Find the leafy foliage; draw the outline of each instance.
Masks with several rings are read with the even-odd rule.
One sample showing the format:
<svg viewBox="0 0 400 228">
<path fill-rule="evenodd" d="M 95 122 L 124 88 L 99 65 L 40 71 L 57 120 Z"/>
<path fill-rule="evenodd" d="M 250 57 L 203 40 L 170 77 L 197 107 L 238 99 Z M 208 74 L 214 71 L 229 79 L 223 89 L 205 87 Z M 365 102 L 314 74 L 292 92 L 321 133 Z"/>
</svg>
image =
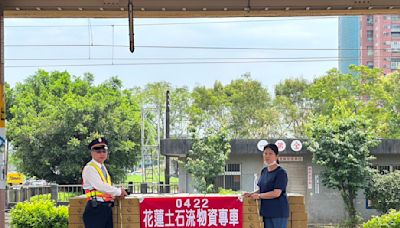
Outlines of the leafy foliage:
<svg viewBox="0 0 400 228">
<path fill-rule="evenodd" d="M 366 228 L 389 227 L 387 228 L 391 227 L 395 228 L 400 227 L 400 211 L 390 210 L 388 214 L 385 214 L 381 216 L 372 218 L 367 222 L 363 224 L 363 228 Z"/>
<path fill-rule="evenodd" d="M 367 189 L 367 196 L 372 202 L 373 207 L 381 212 L 386 213 L 391 209 L 400 210 L 400 196 L 399 198 L 400 190 L 400 171 L 396 171 L 391 173 L 383 175 L 379 174 L 375 174 L 372 179 Z"/>
<path fill-rule="evenodd" d="M 218 131 L 213 129 L 209 129 L 205 132 L 203 137 L 199 137 L 199 133 L 193 133 L 193 145 L 187 157 L 187 161 L 184 168 L 191 174 L 195 180 L 192 182 L 196 190 L 203 193 L 210 192 L 218 192 L 214 184 L 217 176 L 224 172 L 225 164 L 230 152 L 230 144 L 225 130 Z"/>
<path fill-rule="evenodd" d="M 104 136 L 109 139 L 110 158 L 108 162 L 114 181 L 122 180 L 124 176 L 124 170 L 136 164 L 140 138 L 140 112 L 132 94 L 127 90 L 122 89 L 121 81 L 115 77 L 97 86 L 93 85 L 93 76 L 87 73 L 83 78 L 70 76 L 67 72 L 53 72 L 49 73 L 41 70 L 13 88 L 13 103 L 9 110 L 13 117 L 9 122 L 8 135 L 15 149 L 15 156 L 21 161 L 19 169 L 25 174 L 61 184 L 74 183 L 80 183 L 82 166 L 91 158 L 87 146 L 91 140 L 100 136 Z"/>
<path fill-rule="evenodd" d="M 68 202 L 70 198 L 81 195 L 81 193 L 79 192 L 58 192 L 58 201 L 64 202 Z M 41 194 L 33 196 L 30 199 L 30 201 L 50 200 L 51 200 L 51 194 L 49 193 L 47 194 Z"/>
<path fill-rule="evenodd" d="M 46 200 L 37 200 L 39 199 L 25 202 L 21 202 L 16 205 L 11 211 L 11 223 L 12 227 L 19 228 L 24 228 L 28 227 L 37 228 L 68 228 L 68 208 L 65 206 L 60 206 L 56 207 L 54 201 Z"/>
<path fill-rule="evenodd" d="M 279 114 L 272 108 L 272 99 L 267 89 L 262 86 L 261 82 L 251 79 L 250 74 L 245 74 L 239 79 L 231 81 L 228 85 L 225 86 L 217 80 L 212 88 L 207 88 L 203 86 L 195 87 L 192 93 L 192 104 L 189 109 L 190 125 L 203 130 L 210 128 L 220 128 L 224 126 L 232 138 L 257 138 L 270 137 L 276 134 L 276 121 Z"/>
<path fill-rule="evenodd" d="M 229 195 L 236 194 L 240 194 L 240 192 L 236 191 L 234 191 L 231 189 L 218 188 L 218 194 L 223 195 Z"/>
<path fill-rule="evenodd" d="M 354 202 L 358 190 L 366 187 L 366 181 L 371 174 L 370 164 L 371 156 L 368 149 L 377 145 L 374 132 L 369 127 L 368 122 L 364 119 L 351 113 L 340 102 L 334 105 L 334 112 L 332 116 L 322 116 L 313 118 L 312 122 L 308 127 L 309 144 L 308 148 L 313 154 L 313 162 L 322 167 L 322 181 L 325 186 L 335 189 L 339 191 L 345 204 L 350 221 L 353 221 L 353 227 L 356 220 L 356 212 Z"/>
<path fill-rule="evenodd" d="M 287 79 L 275 86 L 275 96 L 274 105 L 275 109 L 279 112 L 279 121 L 281 130 L 279 136 L 284 137 L 290 137 L 305 138 L 305 125 L 311 112 L 311 101 L 306 96 L 306 92 L 310 85 L 305 79 L 297 78 L 292 79 Z"/>
<path fill-rule="evenodd" d="M 315 79 L 305 93 L 307 97 L 311 102 L 312 111 L 314 115 L 332 115 L 337 102 L 342 102 L 341 105 L 350 112 L 369 120 L 372 128 L 374 128 L 379 137 L 384 138 L 395 138 L 399 136 L 399 122 L 398 120 L 400 108 L 400 96 L 395 93 L 400 91 L 400 75 L 396 73 L 385 76 L 380 69 L 370 69 L 365 66 L 352 66 L 352 70 L 355 74 L 342 74 L 335 69 L 328 71 L 326 75 Z"/>
</svg>

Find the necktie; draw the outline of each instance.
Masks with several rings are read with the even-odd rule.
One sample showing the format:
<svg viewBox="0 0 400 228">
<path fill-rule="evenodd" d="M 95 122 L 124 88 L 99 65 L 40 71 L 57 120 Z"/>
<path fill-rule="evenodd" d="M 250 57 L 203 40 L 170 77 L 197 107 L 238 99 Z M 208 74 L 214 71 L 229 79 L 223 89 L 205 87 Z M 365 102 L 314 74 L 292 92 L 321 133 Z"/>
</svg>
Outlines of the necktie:
<svg viewBox="0 0 400 228">
<path fill-rule="evenodd" d="M 107 179 L 107 172 L 104 165 L 102 165 L 101 168 L 103 175 L 105 179 L 106 181 Z"/>
</svg>

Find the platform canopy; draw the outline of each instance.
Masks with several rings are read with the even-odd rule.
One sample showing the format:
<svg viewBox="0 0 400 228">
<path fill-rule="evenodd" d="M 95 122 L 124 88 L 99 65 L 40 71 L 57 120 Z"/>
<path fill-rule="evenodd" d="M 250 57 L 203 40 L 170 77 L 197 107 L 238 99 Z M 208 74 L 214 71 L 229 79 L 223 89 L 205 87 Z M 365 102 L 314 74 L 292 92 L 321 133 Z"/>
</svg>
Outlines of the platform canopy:
<svg viewBox="0 0 400 228">
<path fill-rule="evenodd" d="M 132 0 L 134 7 L 135 17 L 148 18 L 192 18 L 199 17 L 236 17 L 297 16 L 311 16 L 354 15 L 379 14 L 400 14 L 400 0 Z M 0 4 L 4 11 L 5 18 L 127 18 L 127 12 L 128 0 L 0 0 Z"/>
</svg>

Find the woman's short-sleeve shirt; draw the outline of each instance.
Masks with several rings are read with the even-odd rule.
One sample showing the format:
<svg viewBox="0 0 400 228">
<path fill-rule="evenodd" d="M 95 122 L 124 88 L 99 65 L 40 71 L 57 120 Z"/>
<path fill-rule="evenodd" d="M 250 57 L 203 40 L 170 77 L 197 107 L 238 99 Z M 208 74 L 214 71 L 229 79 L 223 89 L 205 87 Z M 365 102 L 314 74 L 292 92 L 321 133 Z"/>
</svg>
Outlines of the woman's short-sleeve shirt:
<svg viewBox="0 0 400 228">
<path fill-rule="evenodd" d="M 287 185 L 288 181 L 287 172 L 282 168 L 279 165 L 276 169 L 269 172 L 267 168 L 263 169 L 257 185 L 258 185 L 261 193 L 269 192 L 275 190 L 273 189 L 278 189 L 283 190 L 281 194 L 278 198 L 270 199 L 262 199 L 260 209 L 260 215 L 264 217 L 276 218 L 283 217 L 289 217 L 289 208 L 286 190 Z"/>
</svg>

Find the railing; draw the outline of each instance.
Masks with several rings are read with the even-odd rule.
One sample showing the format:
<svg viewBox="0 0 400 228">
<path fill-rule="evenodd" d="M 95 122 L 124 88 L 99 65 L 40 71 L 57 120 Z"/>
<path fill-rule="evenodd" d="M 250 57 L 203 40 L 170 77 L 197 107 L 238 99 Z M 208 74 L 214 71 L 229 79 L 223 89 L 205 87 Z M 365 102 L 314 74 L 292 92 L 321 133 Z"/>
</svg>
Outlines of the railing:
<svg viewBox="0 0 400 228">
<path fill-rule="evenodd" d="M 164 193 L 170 193 L 175 194 L 179 192 L 178 189 L 178 185 L 177 183 L 168 185 L 162 183 L 154 182 L 148 182 L 144 183 L 138 182 L 130 182 L 130 183 L 122 185 L 118 185 L 120 186 L 124 186 L 130 193 L 135 194 L 150 194 L 157 193 L 155 194 Z"/>
<path fill-rule="evenodd" d="M 84 194 L 84 192 L 81 185 L 63 185 L 51 184 L 53 185 L 39 186 L 23 186 L 25 185 L 7 187 L 6 194 L 6 201 L 9 208 L 20 202 L 31 200 L 33 197 L 37 199 L 50 199 L 56 201 L 58 205 L 68 205 L 70 198 L 80 195 Z M 115 186 L 126 188 L 131 194 L 148 194 L 171 193 L 173 194 L 178 193 L 178 184 L 176 183 L 168 185 L 160 183 L 153 182 L 145 183 L 135 182 L 131 182 L 127 184 L 120 184 Z"/>
</svg>

